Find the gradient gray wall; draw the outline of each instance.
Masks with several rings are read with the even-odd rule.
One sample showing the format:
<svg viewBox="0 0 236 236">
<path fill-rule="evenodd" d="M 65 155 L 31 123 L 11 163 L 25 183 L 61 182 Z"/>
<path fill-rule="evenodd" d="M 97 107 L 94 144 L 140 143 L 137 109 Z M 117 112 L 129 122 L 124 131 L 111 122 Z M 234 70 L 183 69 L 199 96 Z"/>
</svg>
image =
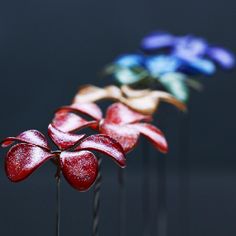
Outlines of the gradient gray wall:
<svg viewBox="0 0 236 236">
<path fill-rule="evenodd" d="M 1 107 L 0 138 L 17 134 L 22 131 L 33 128 L 45 132 L 54 111 L 59 105 L 69 104 L 79 85 L 90 83 L 100 85 L 109 84 L 109 80 L 100 77 L 100 72 L 104 65 L 123 52 L 131 52 L 136 49 L 142 36 L 155 29 L 162 29 L 178 34 L 191 33 L 205 37 L 211 42 L 221 44 L 236 52 L 235 10 L 236 6 L 235 0 L 184 0 L 180 1 L 160 0 L 122 0 L 118 1 L 106 0 L 95 1 L 67 0 L 27 0 L 23 1 L 9 0 L 0 2 L 0 95 Z M 203 93 L 192 92 L 191 103 L 189 172 L 190 191 L 188 198 L 188 236 L 222 235 L 236 236 L 235 220 L 236 216 L 236 190 L 235 186 L 236 176 L 235 122 L 236 118 L 235 104 L 236 72 L 226 73 L 220 72 L 213 78 L 203 79 L 205 89 Z M 50 162 L 46 164 L 27 180 L 18 184 L 11 184 L 5 176 L 3 163 L 5 150 L 1 150 L 0 183 L 0 235 L 7 236 L 19 235 L 28 236 L 54 235 L 55 217 L 55 169 Z M 183 214 L 179 192 L 179 177 L 182 170 L 178 155 L 180 130 L 184 115 L 169 106 L 162 106 L 159 119 L 161 128 L 165 131 L 170 144 L 170 151 L 167 162 L 167 174 L 168 236 L 182 236 Z M 63 180 L 62 193 L 62 235 L 91 235 L 91 211 L 92 191 L 87 193 L 77 193 Z M 102 199 L 101 236 L 118 235 L 118 209 L 119 203 L 117 177 L 117 168 L 107 157 L 104 163 Z M 127 201 L 128 213 L 127 222 L 129 235 L 140 235 L 142 221 L 141 210 L 141 181 L 142 165 L 140 147 L 129 156 L 127 172 Z M 161 157 L 152 149 L 152 206 L 155 210 L 156 188 L 157 182 L 155 168 L 157 164 L 156 159 Z M 151 220 L 152 235 L 155 235 L 155 220 Z"/>
</svg>

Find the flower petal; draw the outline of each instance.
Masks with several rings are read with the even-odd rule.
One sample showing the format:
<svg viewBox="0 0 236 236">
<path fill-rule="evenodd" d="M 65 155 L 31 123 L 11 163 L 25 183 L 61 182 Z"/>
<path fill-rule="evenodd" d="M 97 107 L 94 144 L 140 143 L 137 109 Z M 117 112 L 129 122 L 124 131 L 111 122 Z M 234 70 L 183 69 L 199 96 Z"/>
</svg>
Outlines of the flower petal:
<svg viewBox="0 0 236 236">
<path fill-rule="evenodd" d="M 117 141 L 122 147 L 125 153 L 126 153 L 132 150 L 136 145 L 138 141 L 139 136 L 139 132 L 133 128 L 132 127 L 131 125 L 120 125 L 103 122 L 100 127 L 100 132 L 107 135 Z"/>
<path fill-rule="evenodd" d="M 62 170 L 62 172 L 64 176 L 71 186 L 80 191 L 85 191 L 89 189 L 95 181 L 97 176 L 98 170 L 98 163 L 96 158 L 93 153 L 92 153 L 88 151 L 80 151 L 78 152 L 62 152 L 60 156 L 60 162 Z"/>
<path fill-rule="evenodd" d="M 102 88 L 91 85 L 87 85 L 87 86 L 82 87 L 78 92 L 75 97 L 73 103 L 89 103 L 94 102 L 105 99 L 119 99 L 122 95 L 120 89 L 117 87 L 112 85 Z"/>
<path fill-rule="evenodd" d="M 24 143 L 20 143 L 13 146 L 9 151 L 5 160 L 5 169 L 8 177 L 11 181 L 16 182 L 23 180 L 29 176 L 33 171 L 39 167 L 46 161 L 50 158 L 54 156 L 54 154 L 52 154 L 44 149 L 40 148 L 40 147 L 29 144 Z"/>
<path fill-rule="evenodd" d="M 152 91 L 151 95 L 153 99 L 154 100 L 158 100 L 163 101 L 167 103 L 171 104 L 177 108 L 182 111 L 186 111 L 187 109 L 186 105 L 184 103 L 177 99 L 169 93 L 162 91 Z"/>
<path fill-rule="evenodd" d="M 182 58 L 187 58 L 185 59 L 191 60 L 191 58 L 200 57 L 204 55 L 205 54 L 208 47 L 208 43 L 202 38 L 190 35 L 185 36 L 179 37 L 178 37 L 176 41 L 176 43 L 173 54 L 177 55 Z"/>
<path fill-rule="evenodd" d="M 96 129 L 98 124 L 98 122 L 96 121 L 87 121 L 82 118 L 76 114 L 67 112 L 63 112 L 59 111 L 55 114 L 53 121 L 52 122 L 55 127 L 59 130 L 60 130 L 64 132 L 71 132 L 82 129 L 82 128 L 89 127 Z"/>
<path fill-rule="evenodd" d="M 186 84 L 185 85 L 185 80 L 187 79 L 185 75 L 181 73 L 168 73 L 159 78 L 159 80 L 164 87 L 169 92 L 180 101 L 185 102 L 188 100 L 189 94 L 189 90 Z"/>
<path fill-rule="evenodd" d="M 141 67 L 133 68 L 117 67 L 113 74 L 118 83 L 119 83 L 122 85 L 128 85 L 133 84 L 140 83 L 146 79 L 148 75 L 148 73 L 145 69 Z"/>
<path fill-rule="evenodd" d="M 232 53 L 227 50 L 223 48 L 217 47 L 212 47 L 210 48 L 209 48 L 207 53 L 209 57 L 216 61 L 217 63 L 225 69 L 230 69 L 234 67 L 235 65 L 235 57 Z"/>
<path fill-rule="evenodd" d="M 32 144 L 43 148 L 48 150 L 50 149 L 48 145 L 47 141 L 44 135 L 38 131 L 36 130 L 29 130 L 22 133 L 16 137 L 9 137 L 4 140 L 1 144 L 2 147 L 7 147 L 12 144 L 16 141 Z"/>
<path fill-rule="evenodd" d="M 183 64 L 179 71 L 186 73 L 191 75 L 191 74 L 195 75 L 196 74 L 201 74 L 209 76 L 214 74 L 216 68 L 213 62 L 210 61 L 210 60 L 199 58 L 195 57 L 197 58 L 181 58 L 183 62 Z"/>
<path fill-rule="evenodd" d="M 115 65 L 118 65 L 119 67 L 128 68 L 134 67 L 138 66 L 137 67 L 141 66 L 144 60 L 143 56 L 138 54 L 124 54 L 126 55 L 119 56 L 115 61 Z"/>
<path fill-rule="evenodd" d="M 134 84 L 140 82 L 145 79 L 148 75 L 146 71 L 143 67 L 145 58 L 140 54 L 124 54 L 126 55 L 119 56 L 107 70 L 108 75 L 109 74 L 113 74 L 114 78 L 121 84 Z"/>
<path fill-rule="evenodd" d="M 168 33 L 164 32 L 156 32 L 148 35 L 144 38 L 143 39 L 141 43 L 141 48 L 145 50 L 154 50 L 166 48 L 171 47 L 175 45 L 176 37 Z"/>
<path fill-rule="evenodd" d="M 110 106 L 109 106 L 107 110 L 105 119 L 106 123 L 118 124 L 122 125 L 123 124 L 127 124 L 142 121 L 142 120 L 149 121 L 151 120 L 151 117 L 146 115 L 143 115 L 133 110 L 132 110 L 125 105 L 124 105 L 121 103 L 115 103 Z"/>
<path fill-rule="evenodd" d="M 83 114 L 88 116 L 96 120 L 100 120 L 102 117 L 102 112 L 100 108 L 94 103 L 74 103 L 74 104 L 67 106 L 62 107 L 57 110 L 56 112 L 59 111 L 71 112 Z"/>
<path fill-rule="evenodd" d="M 183 111 L 187 110 L 186 109 L 186 105 L 168 93 L 160 91 L 150 91 L 149 94 L 146 95 L 142 97 L 136 98 L 132 98 L 124 99 L 123 103 L 125 104 L 134 110 L 137 111 L 142 114 L 147 115 L 152 115 L 155 113 L 159 106 L 160 102 L 162 102 L 163 101 L 173 105 L 179 109 Z"/>
<path fill-rule="evenodd" d="M 121 88 L 122 93 L 128 98 L 135 98 L 142 97 L 149 94 L 150 93 L 150 89 L 140 89 L 142 90 L 133 89 L 130 87 L 126 85 L 123 85 Z"/>
<path fill-rule="evenodd" d="M 54 125 L 50 124 L 48 128 L 48 133 L 53 142 L 56 144 L 59 149 L 63 150 L 68 149 L 76 145 L 80 139 L 81 140 L 84 136 L 85 138 L 85 134 L 79 135 L 70 133 L 66 133 L 61 131 L 57 129 Z"/>
<path fill-rule="evenodd" d="M 153 115 L 155 112 L 159 104 L 159 100 L 153 99 L 152 94 L 151 96 L 151 92 L 150 94 L 145 96 L 136 98 L 131 98 L 125 99 L 124 98 L 123 103 L 132 109 L 140 113 L 140 114 L 147 115 Z"/>
<path fill-rule="evenodd" d="M 170 55 L 159 55 L 157 56 L 148 57 L 146 61 L 146 67 L 152 77 L 156 78 L 163 74 L 173 72 L 177 72 L 181 65 L 181 60 L 174 56 Z"/>
<path fill-rule="evenodd" d="M 139 124 L 133 124 L 132 127 L 139 131 L 142 134 L 151 141 L 156 148 L 160 151 L 164 153 L 168 152 L 168 145 L 163 133 L 156 127 L 150 124 L 145 123 L 141 123 Z"/>
<path fill-rule="evenodd" d="M 79 144 L 75 149 L 75 151 L 84 149 L 85 150 L 92 150 L 101 152 L 109 156 L 121 167 L 125 167 L 126 164 L 124 163 L 126 162 L 125 155 L 123 149 L 119 143 L 115 140 L 107 135 L 98 134 L 96 135 L 92 135 L 82 140 Z"/>
</svg>

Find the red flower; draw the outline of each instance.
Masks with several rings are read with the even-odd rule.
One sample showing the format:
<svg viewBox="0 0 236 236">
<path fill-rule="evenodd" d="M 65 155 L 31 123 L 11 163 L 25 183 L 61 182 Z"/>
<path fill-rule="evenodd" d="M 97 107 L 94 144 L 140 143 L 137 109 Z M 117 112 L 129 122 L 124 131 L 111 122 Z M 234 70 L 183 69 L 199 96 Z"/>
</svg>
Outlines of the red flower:
<svg viewBox="0 0 236 236">
<path fill-rule="evenodd" d="M 122 148 L 120 144 L 106 135 L 96 134 L 98 135 L 92 135 L 85 138 L 84 134 L 81 135 L 66 133 L 59 130 L 53 125 L 49 125 L 48 129 L 48 133 L 53 142 L 55 143 L 59 150 L 55 151 L 51 151 L 45 136 L 36 130 L 25 131 L 16 137 L 10 137 L 5 139 L 2 143 L 2 147 L 7 147 L 17 141 L 18 143 L 11 147 L 6 156 L 5 163 L 6 174 L 11 181 L 16 182 L 24 180 L 45 162 L 50 159 L 54 161 L 60 168 L 67 181 L 75 188 L 80 191 L 86 191 L 95 182 L 98 171 L 98 162 L 96 156 L 90 151 L 99 151 L 109 156 L 121 167 L 125 167 L 125 157 Z"/>
<path fill-rule="evenodd" d="M 122 147 L 126 153 L 132 150 L 136 145 L 138 141 L 140 135 L 142 135 L 152 142 L 155 147 L 162 152 L 168 152 L 168 146 L 165 138 L 162 132 L 156 127 L 147 122 L 151 122 L 151 117 L 137 112 L 129 108 L 121 103 L 113 103 L 107 110 L 105 118 L 103 120 L 102 118 L 91 121 L 85 121 L 81 122 L 81 117 L 77 113 L 81 114 L 85 114 L 81 107 L 82 106 L 87 107 L 82 104 L 74 104 L 70 106 L 63 107 L 57 110 L 53 123 L 59 129 L 65 132 L 70 132 L 75 131 L 80 128 L 84 126 L 89 126 L 95 129 L 99 130 L 100 133 L 105 134 L 111 137 L 120 143 Z M 93 106 L 96 106 L 96 111 L 100 117 L 101 111 L 98 112 L 98 108 L 94 103 Z M 87 112 L 87 113 L 92 119 L 94 117 Z M 88 106 L 91 107 L 91 104 Z"/>
</svg>

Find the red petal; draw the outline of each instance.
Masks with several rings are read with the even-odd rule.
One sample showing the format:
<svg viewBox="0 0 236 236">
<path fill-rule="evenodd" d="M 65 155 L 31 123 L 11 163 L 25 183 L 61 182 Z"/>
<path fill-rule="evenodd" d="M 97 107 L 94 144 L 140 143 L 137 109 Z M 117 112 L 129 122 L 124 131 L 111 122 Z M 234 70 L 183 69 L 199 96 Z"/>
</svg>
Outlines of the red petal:
<svg viewBox="0 0 236 236">
<path fill-rule="evenodd" d="M 35 145 L 49 150 L 50 149 L 48 145 L 47 141 L 44 135 L 38 131 L 36 130 L 29 130 L 22 133 L 16 137 L 9 137 L 4 140 L 1 144 L 2 147 L 7 147 L 16 141 L 18 141 Z"/>
<path fill-rule="evenodd" d="M 64 112 L 59 111 L 59 112 L 56 113 L 54 118 L 53 121 L 53 125 L 58 129 L 64 132 L 70 132 L 78 130 L 89 126 L 90 127 L 96 129 L 98 124 L 97 125 L 97 121 L 87 121 L 82 118 L 74 113 Z"/>
<path fill-rule="evenodd" d="M 137 130 L 152 142 L 155 147 L 159 150 L 164 153 L 168 152 L 168 145 L 163 133 L 156 127 L 150 124 L 142 123 L 138 124 L 133 124 L 132 127 L 133 127 Z"/>
<path fill-rule="evenodd" d="M 145 120 L 146 121 L 150 121 L 151 119 L 151 117 L 149 116 L 143 115 L 139 113 L 132 110 L 126 106 L 121 103 L 113 103 L 107 110 L 106 117 L 105 119 L 107 123 L 120 124 L 120 125 L 124 124 L 128 124 L 137 122 Z"/>
<path fill-rule="evenodd" d="M 119 125 L 106 123 L 104 122 L 100 127 L 100 132 L 109 136 L 117 141 L 122 147 L 125 153 L 126 153 L 132 150 L 136 145 L 138 141 L 139 136 L 139 132 L 131 126 L 129 125 Z"/>
<path fill-rule="evenodd" d="M 16 182 L 23 180 L 29 176 L 32 172 L 43 164 L 43 163 L 54 155 L 44 149 L 41 148 L 30 144 L 20 143 L 22 144 L 17 144 L 12 147 L 7 154 L 7 156 L 5 160 L 5 166 L 6 172 L 8 177 L 11 181 Z"/>
<path fill-rule="evenodd" d="M 125 163 L 126 161 L 124 152 L 120 144 L 115 140 L 106 135 L 96 134 L 98 135 L 92 135 L 82 140 L 80 144 L 74 149 L 77 150 L 83 150 L 81 149 L 89 150 L 93 150 L 101 152 L 111 157 L 116 163 L 122 167 L 125 167 L 126 164 Z"/>
<path fill-rule="evenodd" d="M 102 112 L 100 108 L 94 103 L 75 103 L 69 106 L 65 106 L 58 109 L 58 111 L 63 111 L 79 113 L 90 116 L 92 118 L 98 120 L 102 119 Z"/>
<path fill-rule="evenodd" d="M 62 171 L 62 172 L 64 176 L 70 184 L 72 186 L 78 190 L 81 191 L 85 191 L 89 189 L 95 181 L 97 176 L 98 170 L 98 163 L 96 158 L 93 153 L 92 153 L 88 151 L 80 151 L 78 152 L 62 152 L 60 156 L 60 160 Z"/>
<path fill-rule="evenodd" d="M 86 135 L 84 134 L 80 135 L 68 133 L 63 132 L 57 129 L 51 123 L 48 128 L 48 133 L 52 140 L 57 146 L 59 149 L 63 150 L 68 149 L 74 146 L 80 140 Z"/>
</svg>

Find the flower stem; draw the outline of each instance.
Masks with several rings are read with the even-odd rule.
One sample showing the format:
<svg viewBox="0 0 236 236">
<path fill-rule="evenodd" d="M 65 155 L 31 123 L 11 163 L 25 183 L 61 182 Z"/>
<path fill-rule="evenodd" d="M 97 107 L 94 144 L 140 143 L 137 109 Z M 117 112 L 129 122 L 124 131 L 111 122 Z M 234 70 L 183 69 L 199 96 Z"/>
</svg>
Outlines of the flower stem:
<svg viewBox="0 0 236 236">
<path fill-rule="evenodd" d="M 143 175 L 142 178 L 142 205 L 143 225 L 143 230 L 142 234 L 143 236 L 147 236 L 150 235 L 150 183 L 151 179 L 150 166 L 150 158 L 149 145 L 144 141 L 143 143 L 142 160 Z"/>
<path fill-rule="evenodd" d="M 120 204 L 119 210 L 120 216 L 119 214 L 120 220 L 120 228 L 119 235 L 121 236 L 125 236 L 126 230 L 126 197 L 125 180 L 125 170 L 120 168 L 118 170 L 119 189 L 120 198 L 119 196 Z"/>
<path fill-rule="evenodd" d="M 157 186 L 156 191 L 157 189 L 156 206 L 154 211 L 155 227 L 154 229 L 155 235 L 162 236 L 167 236 L 168 234 L 168 219 L 167 198 L 167 156 L 160 153 L 158 153 L 156 157 L 156 168 Z M 162 128 L 166 127 L 168 122 L 167 118 L 169 115 L 169 111 L 167 107 L 163 107 L 162 116 L 160 117 L 159 115 L 159 126 L 161 125 Z"/>
<path fill-rule="evenodd" d="M 61 211 L 60 206 L 60 181 L 61 183 L 60 176 L 60 167 L 58 167 L 57 172 L 55 176 L 56 180 L 56 236 L 60 236 L 60 209 Z"/>
<path fill-rule="evenodd" d="M 187 115 L 182 119 L 179 134 L 180 136 L 179 141 L 180 139 L 179 148 L 179 156 L 180 174 L 180 180 L 179 178 L 180 184 L 179 188 L 180 208 L 180 228 L 181 232 L 180 232 L 182 236 L 186 236 L 189 235 L 188 229 L 189 215 L 189 157 L 190 135 L 190 110 L 189 111 Z M 189 105 L 189 110 L 191 108 Z"/>
<path fill-rule="evenodd" d="M 157 174 L 158 183 L 157 190 L 157 213 L 156 211 L 157 217 L 156 216 L 157 221 L 156 223 L 157 227 L 157 235 L 160 236 L 166 236 L 167 234 L 168 221 L 167 202 L 167 158 L 165 157 L 158 157 Z"/>
<path fill-rule="evenodd" d="M 102 160 L 101 157 L 98 156 L 98 173 L 96 181 L 94 186 L 94 190 L 93 207 L 93 219 L 92 232 L 92 236 L 99 236 L 99 218 L 100 200 L 100 194 L 102 178 L 101 171 L 101 164 Z"/>
</svg>

